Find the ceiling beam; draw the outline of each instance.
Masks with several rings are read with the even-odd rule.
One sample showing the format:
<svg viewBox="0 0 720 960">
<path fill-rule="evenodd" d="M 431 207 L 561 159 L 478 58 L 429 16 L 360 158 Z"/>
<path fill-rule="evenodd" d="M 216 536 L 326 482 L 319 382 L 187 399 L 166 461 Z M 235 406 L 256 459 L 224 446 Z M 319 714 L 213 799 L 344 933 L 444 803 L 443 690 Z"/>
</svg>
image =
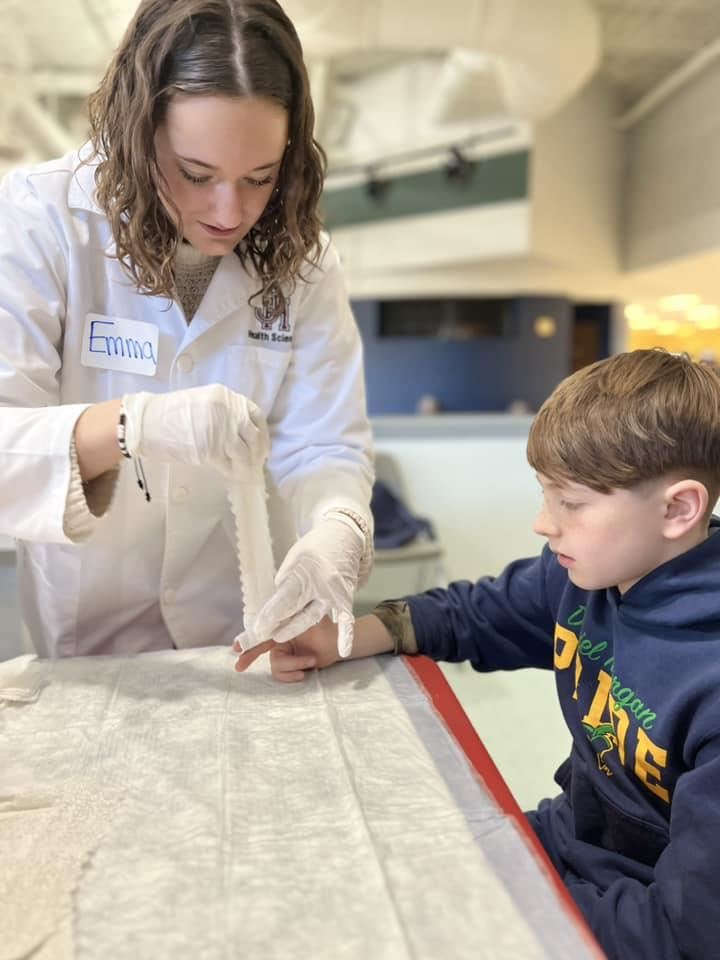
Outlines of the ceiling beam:
<svg viewBox="0 0 720 960">
<path fill-rule="evenodd" d="M 632 106 L 620 116 L 617 122 L 618 129 L 627 130 L 665 101 L 675 92 L 693 79 L 710 64 L 720 57 L 720 37 L 704 46 L 694 55 L 643 96 Z"/>
</svg>

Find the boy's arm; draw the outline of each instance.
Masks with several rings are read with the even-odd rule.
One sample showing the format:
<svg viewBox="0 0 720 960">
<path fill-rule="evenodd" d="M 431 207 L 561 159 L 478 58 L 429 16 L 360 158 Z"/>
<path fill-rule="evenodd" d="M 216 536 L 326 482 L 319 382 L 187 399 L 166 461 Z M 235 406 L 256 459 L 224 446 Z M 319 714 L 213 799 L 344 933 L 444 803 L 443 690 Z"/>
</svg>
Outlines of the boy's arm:
<svg viewBox="0 0 720 960">
<path fill-rule="evenodd" d="M 425 654 L 433 659 L 452 662 L 469 661 L 476 670 L 483 671 L 524 667 L 552 668 L 555 615 L 562 590 L 567 583 L 567 574 L 558 564 L 547 547 L 540 557 L 513 562 L 497 577 L 485 577 L 474 583 L 459 580 L 445 589 L 436 589 L 407 599 L 407 610 L 413 626 L 400 645 L 401 652 Z M 375 612 L 382 617 L 382 607 Z"/>
<path fill-rule="evenodd" d="M 356 620 L 352 659 L 388 652 L 425 654 L 437 660 L 455 661 L 468 660 L 477 670 L 510 669 L 525 666 L 553 668 L 554 611 L 568 576 L 547 549 L 540 558 L 514 562 L 497 578 L 486 577 L 473 584 L 462 581 L 400 601 L 385 601 L 370 615 Z M 240 655 L 235 668 L 242 673 L 260 655 L 270 651 L 271 670 L 276 679 L 291 682 L 302 680 L 306 670 L 327 667 L 337 661 L 337 627 L 326 618 L 290 642 L 268 641 Z"/>
<path fill-rule="evenodd" d="M 320 622 L 290 641 L 281 643 L 271 640 L 260 644 L 243 653 L 237 641 L 233 648 L 240 654 L 234 668 L 239 672 L 244 672 L 261 655 L 269 652 L 271 671 L 274 678 L 283 682 L 296 682 L 304 680 L 306 671 L 328 667 L 340 659 L 338 652 L 338 628 L 328 617 L 324 617 Z M 356 620 L 352 651 L 348 659 L 356 659 L 393 651 L 393 639 L 381 620 L 371 614 Z"/>
<path fill-rule="evenodd" d="M 695 759 L 696 766 L 678 779 L 672 799 L 669 842 L 655 864 L 653 881 L 649 886 L 628 877 L 596 885 L 574 876 L 564 878 L 571 893 L 610 960 L 718 960 L 720 956 L 720 939 L 716 914 L 720 885 L 720 732 L 702 746 Z"/>
</svg>

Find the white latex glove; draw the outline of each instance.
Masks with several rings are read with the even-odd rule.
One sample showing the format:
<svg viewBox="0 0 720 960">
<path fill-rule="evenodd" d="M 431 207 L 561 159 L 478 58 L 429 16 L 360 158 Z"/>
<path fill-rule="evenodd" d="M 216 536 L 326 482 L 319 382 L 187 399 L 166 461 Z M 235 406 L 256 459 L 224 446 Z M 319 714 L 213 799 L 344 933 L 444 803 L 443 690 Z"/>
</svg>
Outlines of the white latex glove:
<svg viewBox="0 0 720 960">
<path fill-rule="evenodd" d="M 214 467 L 226 478 L 230 475 L 233 457 L 249 463 L 262 463 L 270 450 L 267 429 L 261 410 L 252 401 L 218 383 L 160 394 L 143 392 L 127 395 L 123 399 L 126 418 L 125 441 L 129 454 L 159 460 Z"/>
<path fill-rule="evenodd" d="M 338 653 L 345 658 L 351 653 L 354 629 L 353 600 L 365 547 L 365 536 L 350 518 L 328 515 L 298 540 L 288 552 L 275 578 L 276 591 L 257 614 L 253 631 L 256 643 L 272 639 L 279 643 L 291 640 L 317 623 L 327 614 L 338 624 Z M 242 636 L 238 641 L 243 645 Z"/>
</svg>

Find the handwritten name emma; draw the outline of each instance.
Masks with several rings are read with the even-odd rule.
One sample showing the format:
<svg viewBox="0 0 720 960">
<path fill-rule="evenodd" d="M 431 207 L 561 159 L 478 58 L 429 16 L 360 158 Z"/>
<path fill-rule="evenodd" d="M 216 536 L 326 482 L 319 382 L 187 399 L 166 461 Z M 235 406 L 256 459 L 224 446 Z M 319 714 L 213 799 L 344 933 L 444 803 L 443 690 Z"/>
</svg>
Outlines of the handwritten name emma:
<svg viewBox="0 0 720 960">
<path fill-rule="evenodd" d="M 157 360 L 153 343 L 148 339 L 143 340 L 128 336 L 118 335 L 112 332 L 117 328 L 115 322 L 111 320 L 91 320 L 90 327 L 88 349 L 90 353 L 102 354 L 109 357 L 118 357 L 133 360 L 150 360 L 157 365 Z M 111 328 L 104 330 L 100 328 Z"/>
</svg>

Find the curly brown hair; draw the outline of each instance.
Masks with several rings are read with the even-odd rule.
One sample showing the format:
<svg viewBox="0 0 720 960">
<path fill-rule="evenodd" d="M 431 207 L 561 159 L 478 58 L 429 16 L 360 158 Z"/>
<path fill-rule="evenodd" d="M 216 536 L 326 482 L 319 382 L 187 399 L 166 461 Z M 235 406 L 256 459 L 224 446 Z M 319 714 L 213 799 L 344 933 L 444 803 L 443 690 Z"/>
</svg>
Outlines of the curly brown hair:
<svg viewBox="0 0 720 960">
<path fill-rule="evenodd" d="M 316 264 L 320 251 L 321 221 L 317 210 L 326 170 L 325 154 L 313 137 L 314 111 L 300 42 L 294 27 L 276 0 L 142 0 L 100 85 L 88 100 L 93 160 L 97 162 L 96 198 L 110 220 L 118 258 L 138 288 L 147 294 L 173 297 L 175 289 L 173 262 L 181 236 L 159 197 L 160 174 L 153 140 L 174 94 L 268 97 L 288 111 L 289 139 L 274 192 L 260 219 L 235 250 L 243 265 L 255 269 L 261 285 L 254 297 L 276 295 L 281 306 L 292 291 L 305 263 Z"/>
</svg>

